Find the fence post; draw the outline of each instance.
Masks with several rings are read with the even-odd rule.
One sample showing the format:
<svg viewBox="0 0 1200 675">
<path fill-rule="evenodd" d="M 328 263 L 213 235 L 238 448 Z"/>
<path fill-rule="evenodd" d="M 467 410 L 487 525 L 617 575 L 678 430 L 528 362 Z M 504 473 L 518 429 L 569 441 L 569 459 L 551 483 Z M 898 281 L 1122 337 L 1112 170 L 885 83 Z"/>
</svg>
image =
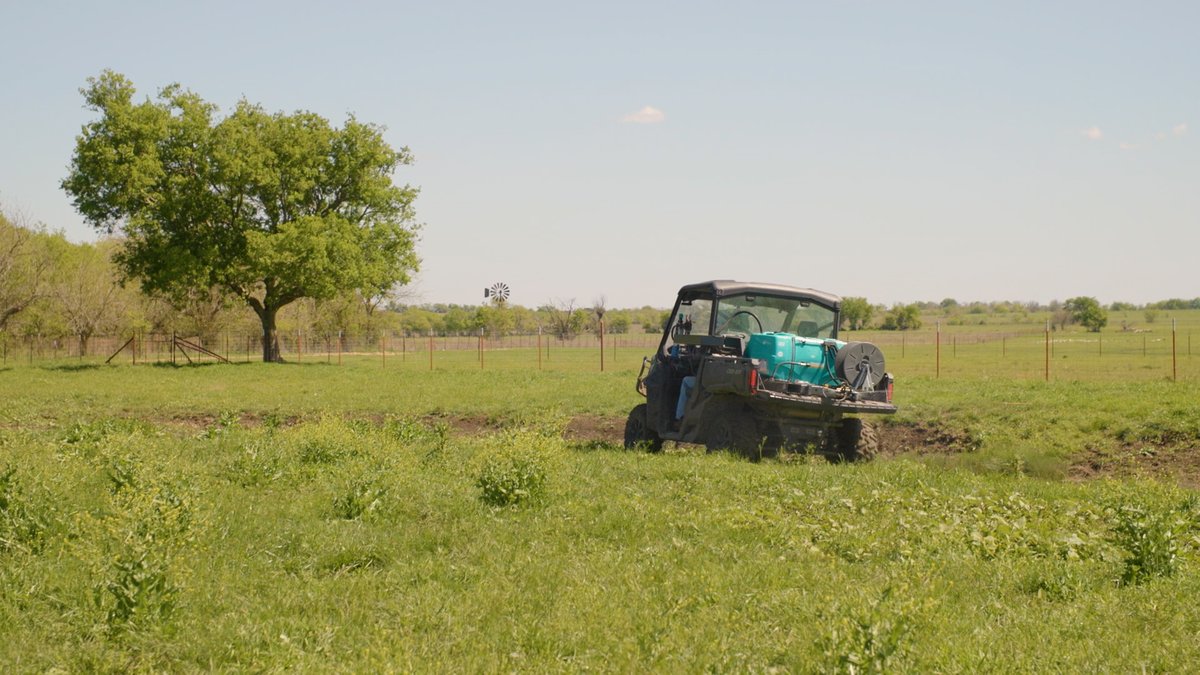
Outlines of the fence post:
<svg viewBox="0 0 1200 675">
<path fill-rule="evenodd" d="M 940 321 L 938 321 L 936 325 L 935 352 L 935 378 L 940 378 Z"/>
<path fill-rule="evenodd" d="M 481 371 L 484 367 L 484 329 L 480 328 L 478 339 L 479 360 Z"/>
<path fill-rule="evenodd" d="M 539 371 L 542 370 L 542 330 L 540 326 L 538 327 L 537 342 L 537 347 L 538 367 Z"/>
<path fill-rule="evenodd" d="M 1172 318 L 1172 380 L 1177 382 L 1177 367 L 1176 344 L 1176 319 Z"/>
<path fill-rule="evenodd" d="M 431 372 L 434 368 L 434 334 L 432 330 L 429 331 L 428 340 L 429 366 Z"/>
<path fill-rule="evenodd" d="M 382 367 L 386 367 L 386 335 L 381 332 L 380 339 L 381 366 Z"/>
<path fill-rule="evenodd" d="M 1045 373 L 1044 377 L 1047 382 L 1049 381 L 1050 355 L 1051 346 L 1049 321 L 1047 320 L 1045 331 Z"/>
<path fill-rule="evenodd" d="M 604 373 L 605 367 L 604 349 L 605 331 L 604 320 L 600 317 L 599 324 L 599 336 L 600 358 L 600 371 Z"/>
<path fill-rule="evenodd" d="M 342 365 L 342 355 L 344 346 L 343 339 L 343 335 L 342 331 L 338 331 L 338 337 L 339 353 L 338 351 L 339 358 L 338 362 L 339 366 Z"/>
</svg>

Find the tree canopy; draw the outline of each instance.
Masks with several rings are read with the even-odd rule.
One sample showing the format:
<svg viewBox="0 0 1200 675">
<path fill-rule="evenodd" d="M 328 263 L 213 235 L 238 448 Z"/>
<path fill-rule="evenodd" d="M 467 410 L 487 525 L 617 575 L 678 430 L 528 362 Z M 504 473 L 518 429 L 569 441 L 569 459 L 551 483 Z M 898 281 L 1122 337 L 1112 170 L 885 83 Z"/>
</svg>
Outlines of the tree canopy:
<svg viewBox="0 0 1200 675">
<path fill-rule="evenodd" d="M 215 106 L 175 84 L 161 90 L 156 100 L 134 101 L 135 90 L 129 79 L 107 70 L 81 90 L 88 108 L 101 116 L 82 128 L 63 187 L 87 222 L 105 233 L 122 232 L 126 244 L 114 257 L 126 277 L 138 280 L 146 292 L 177 299 L 212 288 L 234 295 L 252 307 L 262 323 L 264 360 L 276 360 L 275 318 L 279 309 L 302 297 L 325 299 L 353 290 L 374 297 L 408 281 L 420 262 L 415 253 L 418 226 L 414 221 L 415 188 L 395 185 L 391 177 L 398 167 L 413 162 L 407 148 L 394 149 L 383 139 L 383 128 L 350 118 L 338 129 L 314 112 L 268 113 L 243 99 L 229 115 L 219 120 Z"/>
<path fill-rule="evenodd" d="M 873 316 L 874 308 L 865 297 L 847 297 L 843 299 L 841 307 L 841 317 L 845 323 L 847 323 L 850 330 L 859 330 L 865 328 Z"/>
<path fill-rule="evenodd" d="M 1092 332 L 1099 332 L 1107 323 L 1107 314 L 1096 298 L 1081 296 L 1068 299 L 1064 305 L 1064 309 L 1069 312 L 1072 320 L 1082 325 Z"/>
</svg>

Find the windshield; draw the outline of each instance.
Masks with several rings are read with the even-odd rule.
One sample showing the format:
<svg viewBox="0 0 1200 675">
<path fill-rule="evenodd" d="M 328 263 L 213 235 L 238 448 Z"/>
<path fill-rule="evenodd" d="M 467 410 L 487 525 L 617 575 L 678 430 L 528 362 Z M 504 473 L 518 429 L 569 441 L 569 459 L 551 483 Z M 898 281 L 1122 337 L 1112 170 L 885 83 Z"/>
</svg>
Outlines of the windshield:
<svg viewBox="0 0 1200 675">
<path fill-rule="evenodd" d="M 770 296 L 748 293 L 725 297 L 718 300 L 713 334 L 739 333 L 746 334 L 773 332 L 784 332 L 806 337 L 823 339 L 836 337 L 836 315 L 834 310 L 808 300 Z"/>
</svg>

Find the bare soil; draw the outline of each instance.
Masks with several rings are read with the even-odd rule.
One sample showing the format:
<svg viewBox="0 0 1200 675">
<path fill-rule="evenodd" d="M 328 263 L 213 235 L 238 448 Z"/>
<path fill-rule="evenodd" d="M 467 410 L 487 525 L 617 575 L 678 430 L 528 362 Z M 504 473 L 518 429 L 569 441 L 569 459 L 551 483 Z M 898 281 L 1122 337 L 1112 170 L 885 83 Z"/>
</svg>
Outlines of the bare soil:
<svg viewBox="0 0 1200 675">
<path fill-rule="evenodd" d="M 880 449 L 880 456 L 894 456 L 904 454 L 930 455 L 939 454 L 958 454 L 976 449 L 978 442 L 966 433 L 931 423 L 891 423 L 877 426 Z"/>
<path fill-rule="evenodd" d="M 1109 478 L 1146 477 L 1177 482 L 1181 486 L 1195 489 L 1200 488 L 1200 447 L 1195 444 L 1162 444 L 1141 443 L 1121 445 L 1117 450 L 1104 450 L 1096 448 L 1089 448 L 1075 456 L 1068 472 L 1068 479 L 1079 481 Z"/>
</svg>

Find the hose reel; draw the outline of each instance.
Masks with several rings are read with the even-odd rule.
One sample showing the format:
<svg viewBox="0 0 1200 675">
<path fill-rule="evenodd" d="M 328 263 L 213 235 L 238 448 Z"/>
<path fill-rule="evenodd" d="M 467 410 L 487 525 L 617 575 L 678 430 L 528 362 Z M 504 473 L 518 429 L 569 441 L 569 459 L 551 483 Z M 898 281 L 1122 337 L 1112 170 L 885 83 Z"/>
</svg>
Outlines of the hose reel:
<svg viewBox="0 0 1200 675">
<path fill-rule="evenodd" d="M 872 390 L 885 374 L 885 359 L 882 351 L 873 344 L 865 342 L 849 342 L 838 351 L 835 360 L 835 371 L 838 377 L 843 381 L 850 384 L 855 391 Z"/>
</svg>

